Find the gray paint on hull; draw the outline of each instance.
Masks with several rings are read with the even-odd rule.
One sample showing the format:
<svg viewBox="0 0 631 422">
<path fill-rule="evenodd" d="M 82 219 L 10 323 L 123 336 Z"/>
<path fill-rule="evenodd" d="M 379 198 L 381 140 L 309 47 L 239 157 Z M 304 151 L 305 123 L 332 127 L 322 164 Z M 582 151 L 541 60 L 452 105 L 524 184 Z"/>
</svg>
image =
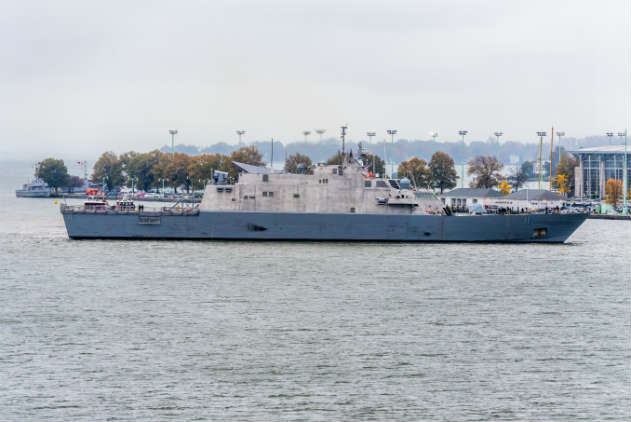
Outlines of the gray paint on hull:
<svg viewBox="0 0 631 422">
<path fill-rule="evenodd" d="M 164 215 L 160 217 L 160 224 L 140 224 L 139 214 L 116 214 L 64 213 L 63 216 L 69 237 L 76 238 L 162 239 L 305 240 L 442 242 L 533 242 L 562 243 L 588 218 L 586 214 L 544 214 L 461 216 L 369 214 L 329 214 L 250 212 L 224 212 L 202 211 L 199 215 L 185 216 Z M 537 238 L 533 236 L 536 229 L 546 229 L 546 237 Z"/>
</svg>

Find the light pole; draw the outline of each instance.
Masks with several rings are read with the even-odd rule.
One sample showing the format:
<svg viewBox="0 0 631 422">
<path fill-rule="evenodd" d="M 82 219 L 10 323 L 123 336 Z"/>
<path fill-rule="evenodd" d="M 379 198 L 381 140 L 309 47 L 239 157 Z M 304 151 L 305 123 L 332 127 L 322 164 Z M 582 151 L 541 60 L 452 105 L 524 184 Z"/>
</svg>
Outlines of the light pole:
<svg viewBox="0 0 631 422">
<path fill-rule="evenodd" d="M 628 191 L 628 175 L 627 152 L 627 131 L 626 128 L 624 132 L 618 132 L 618 136 L 624 137 L 624 149 L 623 172 L 623 215 L 629 214 L 628 213 L 627 195 Z"/>
<path fill-rule="evenodd" d="M 323 129 L 316 129 L 315 131 L 319 136 L 319 141 L 322 142 L 322 136 L 325 132 L 327 130 Z"/>
<path fill-rule="evenodd" d="M 369 139 L 369 144 L 373 143 L 372 142 L 372 139 L 375 135 L 376 137 L 376 132 L 369 132 L 371 131 L 367 132 L 367 135 Z"/>
<path fill-rule="evenodd" d="M 493 133 L 496 136 L 497 140 L 497 155 L 498 163 L 500 160 L 500 153 L 499 149 L 500 145 L 500 138 L 503 134 L 503 132 L 499 131 L 497 131 Z"/>
<path fill-rule="evenodd" d="M 397 132 L 397 130 L 395 129 L 389 129 L 388 131 L 387 129 L 387 134 L 391 135 L 391 149 L 390 153 L 391 167 L 391 173 L 390 177 L 393 177 L 394 171 L 393 151 L 394 145 L 394 136 Z"/>
<path fill-rule="evenodd" d="M 607 136 L 609 140 L 609 144 L 610 146 L 612 142 L 612 138 L 614 134 L 614 133 L 609 131 L 610 132 L 606 132 L 606 136 Z"/>
<path fill-rule="evenodd" d="M 466 130 L 459 130 L 458 134 L 462 136 L 462 144 L 463 160 L 461 168 L 461 188 L 464 188 L 464 176 L 465 160 L 466 162 L 465 155 L 465 137 L 468 133 L 468 131 Z"/>
<path fill-rule="evenodd" d="M 178 130 L 172 130 L 169 130 L 169 132 L 171 136 L 171 158 L 173 161 L 174 155 L 174 138 L 175 136 L 178 132 Z"/>
<path fill-rule="evenodd" d="M 557 159 L 560 160 L 560 152 L 562 137 L 566 136 L 564 131 L 557 131 L 556 134 L 558 138 L 557 151 Z"/>
<path fill-rule="evenodd" d="M 247 132 L 244 130 L 237 130 L 236 133 L 238 136 L 239 141 L 238 142 L 238 146 L 241 147 L 242 145 L 242 136 Z"/>
<path fill-rule="evenodd" d="M 540 138 L 539 158 L 538 173 L 538 190 L 541 190 L 542 170 L 542 147 L 543 137 L 547 135 L 545 131 L 540 131 L 536 133 Z"/>
<path fill-rule="evenodd" d="M 311 131 L 304 131 L 302 132 L 305 138 L 305 143 L 309 142 L 308 141 L 308 137 L 311 133 Z"/>
<path fill-rule="evenodd" d="M 434 132 L 430 132 L 430 134 L 434 142 L 435 142 L 438 136 L 439 135 L 437 131 L 432 131 Z"/>
<path fill-rule="evenodd" d="M 348 127 L 347 125 L 343 125 L 345 126 L 341 126 L 341 130 L 342 150 L 342 166 L 344 166 L 346 160 L 345 155 L 345 141 L 346 131 Z"/>
</svg>

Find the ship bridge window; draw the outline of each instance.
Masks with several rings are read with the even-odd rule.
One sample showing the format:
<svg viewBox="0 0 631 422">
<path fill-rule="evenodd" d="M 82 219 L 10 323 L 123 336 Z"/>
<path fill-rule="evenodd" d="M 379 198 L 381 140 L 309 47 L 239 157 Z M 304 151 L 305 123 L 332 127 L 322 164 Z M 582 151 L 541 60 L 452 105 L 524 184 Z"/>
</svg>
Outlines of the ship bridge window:
<svg viewBox="0 0 631 422">
<path fill-rule="evenodd" d="M 334 173 L 332 174 L 337 174 L 337 168 L 333 168 L 332 172 Z"/>
<path fill-rule="evenodd" d="M 372 181 L 368 180 L 366 180 L 364 184 L 366 188 L 368 188 L 372 187 Z"/>
<path fill-rule="evenodd" d="M 400 189 L 398 184 L 396 180 L 388 180 L 389 183 L 391 187 L 393 187 L 395 189 Z"/>
<path fill-rule="evenodd" d="M 376 187 L 384 188 L 388 187 L 388 186 L 385 181 L 381 180 L 377 180 L 379 181 L 376 181 Z"/>
</svg>

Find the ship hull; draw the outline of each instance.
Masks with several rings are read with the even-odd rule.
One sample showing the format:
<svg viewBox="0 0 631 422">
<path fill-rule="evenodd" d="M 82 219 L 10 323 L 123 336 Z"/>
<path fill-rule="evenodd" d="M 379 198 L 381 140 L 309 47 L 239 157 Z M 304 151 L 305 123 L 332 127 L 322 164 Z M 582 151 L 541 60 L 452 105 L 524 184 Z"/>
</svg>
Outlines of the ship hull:
<svg viewBox="0 0 631 422">
<path fill-rule="evenodd" d="M 20 190 L 16 190 L 15 193 L 16 193 L 16 197 L 23 198 L 46 198 L 51 196 L 51 195 L 50 191 L 36 191 Z"/>
<path fill-rule="evenodd" d="M 202 211 L 196 215 L 165 215 L 147 218 L 142 214 L 68 212 L 63 215 L 69 238 L 154 239 L 197 239 L 351 241 L 451 242 L 528 242 L 563 243 L 587 218 L 587 214 L 523 214 L 467 216 L 368 214 L 324 214 L 256 212 L 216 212 Z"/>
</svg>

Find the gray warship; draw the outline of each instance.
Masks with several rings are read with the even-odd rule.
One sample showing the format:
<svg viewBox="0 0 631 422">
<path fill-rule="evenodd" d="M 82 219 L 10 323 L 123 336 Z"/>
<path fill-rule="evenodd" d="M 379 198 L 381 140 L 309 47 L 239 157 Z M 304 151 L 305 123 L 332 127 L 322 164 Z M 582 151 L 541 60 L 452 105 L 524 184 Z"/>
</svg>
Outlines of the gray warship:
<svg viewBox="0 0 631 422">
<path fill-rule="evenodd" d="M 69 238 L 163 239 L 362 241 L 439 242 L 535 242 L 562 243 L 584 222 L 588 214 L 542 213 L 472 215 L 454 215 L 433 192 L 415 188 L 408 179 L 372 178 L 359 159 L 345 153 L 341 165 L 316 165 L 311 174 L 294 174 L 275 172 L 268 168 L 232 162 L 241 172 L 235 184 L 225 184 L 218 180 L 206 186 L 202 201 L 198 206 L 176 205 L 154 209 L 138 206 L 131 201 L 119 201 L 114 206 L 105 201 L 92 201 L 80 206 L 60 205 Z"/>
<path fill-rule="evenodd" d="M 39 173 L 40 169 L 38 164 L 35 168 L 34 181 L 24 184 L 21 189 L 15 189 L 16 197 L 23 198 L 43 198 L 51 196 L 51 188 L 39 177 Z"/>
</svg>

